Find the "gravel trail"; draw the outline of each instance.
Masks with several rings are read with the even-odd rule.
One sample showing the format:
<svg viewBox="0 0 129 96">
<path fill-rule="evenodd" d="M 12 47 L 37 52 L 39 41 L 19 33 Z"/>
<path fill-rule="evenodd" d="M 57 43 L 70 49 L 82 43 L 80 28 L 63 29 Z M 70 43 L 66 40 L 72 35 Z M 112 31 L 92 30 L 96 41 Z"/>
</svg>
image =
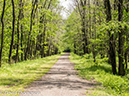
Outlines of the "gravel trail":
<svg viewBox="0 0 129 96">
<path fill-rule="evenodd" d="M 64 54 L 66 55 L 61 56 L 57 62 L 53 66 L 48 73 L 43 76 L 42 77 L 40 80 L 37 80 L 31 83 L 30 87 L 29 87 L 25 89 L 27 93 L 28 92 L 31 92 L 29 93 L 19 95 L 21 96 L 86 96 L 86 92 L 88 89 L 92 89 L 96 87 L 95 86 L 94 83 L 91 82 L 87 80 L 84 80 L 75 74 L 77 73 L 74 69 L 74 64 L 70 62 L 68 58 L 69 54 L 69 53 Z"/>
</svg>

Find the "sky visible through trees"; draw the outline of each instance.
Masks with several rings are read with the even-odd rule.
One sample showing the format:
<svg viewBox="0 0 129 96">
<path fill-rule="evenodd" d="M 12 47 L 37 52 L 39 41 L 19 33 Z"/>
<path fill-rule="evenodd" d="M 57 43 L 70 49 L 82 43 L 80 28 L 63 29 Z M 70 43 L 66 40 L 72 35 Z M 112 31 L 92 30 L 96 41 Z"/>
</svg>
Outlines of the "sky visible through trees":
<svg viewBox="0 0 129 96">
<path fill-rule="evenodd" d="M 66 12 L 66 10 L 69 10 L 71 9 L 69 8 L 73 9 L 73 8 L 69 6 L 72 5 L 73 1 L 72 3 L 72 0 L 60 0 L 60 4 L 63 6 L 65 6 L 63 7 L 67 9 L 65 10 L 63 10 L 62 11 L 61 15 L 63 15 L 63 18 L 66 19 L 67 18 L 69 13 Z"/>
</svg>

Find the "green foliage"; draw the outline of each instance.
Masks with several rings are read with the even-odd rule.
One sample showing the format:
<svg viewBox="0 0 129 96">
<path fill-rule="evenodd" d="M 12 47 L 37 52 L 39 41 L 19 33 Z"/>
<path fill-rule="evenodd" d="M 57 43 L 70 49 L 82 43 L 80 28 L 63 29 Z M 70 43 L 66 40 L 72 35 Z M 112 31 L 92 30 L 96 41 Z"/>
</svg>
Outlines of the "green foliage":
<svg viewBox="0 0 129 96">
<path fill-rule="evenodd" d="M 62 8 L 60 9 L 59 1 L 57 0 L 52 1 L 49 8 L 48 8 L 50 1 L 50 0 L 47 1 L 45 6 L 43 7 L 45 0 L 42 0 L 38 1 L 37 5 L 34 6 L 34 9 L 32 21 L 32 29 L 31 34 L 30 32 L 31 18 L 31 14 L 33 5 L 31 1 L 30 0 L 26 0 L 20 5 L 24 5 L 20 8 L 19 2 L 20 4 L 20 0 L 14 0 L 15 6 L 15 16 L 16 14 L 15 31 L 14 42 L 13 46 L 12 57 L 14 56 L 14 57 L 16 56 L 17 44 L 18 39 L 17 36 L 17 27 L 19 15 L 19 12 L 22 8 L 22 16 L 20 16 L 19 27 L 19 49 L 19 61 L 21 61 L 21 54 L 22 52 L 24 57 L 27 49 L 29 34 L 30 34 L 30 42 L 32 54 L 31 58 L 35 58 L 39 56 L 41 53 L 38 48 L 38 51 L 36 47 L 37 46 L 43 46 L 43 44 L 45 44 L 45 46 L 44 53 L 48 53 L 47 52 L 50 47 L 50 50 L 54 51 L 54 48 L 52 49 L 53 46 L 58 48 L 61 53 L 62 49 L 60 42 L 61 44 L 61 35 L 58 34 L 62 34 L 63 30 L 62 31 L 63 27 L 62 21 L 63 22 L 61 17 L 60 12 L 62 9 Z M 2 55 L 2 60 L 3 64 L 6 62 L 8 62 L 9 52 L 11 42 L 12 30 L 12 23 L 13 19 L 12 12 L 12 5 L 10 0 L 6 0 L 5 12 L 4 19 L 4 23 L 5 27 L 4 32 L 4 45 Z M 42 35 L 44 31 L 44 22 L 46 25 L 45 36 L 41 38 L 41 33 Z M 0 5 L 3 6 L 3 1 L 4 0 L 0 1 Z M 0 13 L 2 13 L 2 9 L 0 9 Z M 35 57 L 34 52 L 37 52 Z M 41 23 L 41 18 L 43 18 L 43 20 Z M 48 48 L 48 43 L 51 46 L 49 47 Z M 1 29 L 0 31 L 0 37 L 1 35 Z M 2 27 L 1 23 L 0 26 L 1 27 Z M 23 38 L 21 37 L 23 34 Z M 30 59 L 30 57 L 27 58 Z M 13 59 L 12 62 L 14 62 Z M 45 41 L 42 40 L 44 39 Z M 0 41 L 1 43 L 1 38 Z M 22 43 L 22 48 L 21 46 Z M 44 42 L 46 43 L 42 43 Z M 28 53 L 30 53 L 29 51 Z M 51 55 L 51 52 L 50 53 Z"/>
<path fill-rule="evenodd" d="M 111 65 L 106 62 L 107 60 L 107 58 L 101 59 L 100 60 L 98 56 L 97 63 L 99 64 L 94 63 L 92 58 L 88 58 L 91 57 L 91 53 L 90 55 L 79 56 L 72 53 L 70 57 L 69 57 L 72 62 L 76 64 L 75 67 L 76 70 L 78 70 L 79 74 L 82 78 L 85 78 L 89 80 L 94 81 L 94 80 L 98 82 L 100 82 L 100 83 L 95 92 L 96 92 L 97 94 L 93 96 L 98 96 L 100 90 L 101 90 L 101 94 L 102 95 L 103 93 L 107 93 L 108 94 L 107 96 L 111 95 L 112 96 L 128 96 L 129 94 L 129 85 L 128 87 L 129 83 L 128 81 L 129 79 L 129 75 L 122 77 L 115 75 L 112 74 Z M 101 86 L 102 83 L 102 88 L 99 89 L 98 87 Z M 94 90 L 93 93 L 94 94 Z"/>
<path fill-rule="evenodd" d="M 27 85 L 34 81 L 41 78 L 41 76 L 48 72 L 49 70 L 58 59 L 61 55 L 53 55 L 55 56 L 46 57 L 42 59 L 43 58 L 40 58 L 36 60 L 31 60 L 30 62 L 30 60 L 19 63 L 14 64 L 10 66 L 11 65 L 5 64 L 3 65 L 1 69 L 0 67 L 0 91 L 24 91 L 24 87 L 25 87 L 29 86 Z M 2 96 L 2 94 L 0 94 L 0 96 Z"/>
</svg>

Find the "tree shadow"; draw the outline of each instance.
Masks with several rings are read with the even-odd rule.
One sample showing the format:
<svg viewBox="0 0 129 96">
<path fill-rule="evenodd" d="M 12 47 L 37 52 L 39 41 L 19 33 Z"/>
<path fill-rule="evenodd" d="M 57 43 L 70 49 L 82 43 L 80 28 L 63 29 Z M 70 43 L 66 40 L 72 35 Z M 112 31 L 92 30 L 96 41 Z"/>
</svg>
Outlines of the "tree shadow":
<svg viewBox="0 0 129 96">
<path fill-rule="evenodd" d="M 91 83 L 92 82 L 87 82 L 78 80 L 64 79 L 65 80 L 61 79 L 57 79 L 53 80 L 52 78 L 48 78 L 46 79 L 41 79 L 34 81 L 31 85 L 26 88 L 26 89 L 30 88 L 34 88 L 38 87 L 41 88 L 42 86 L 42 90 L 45 89 L 60 88 L 58 89 L 62 88 L 66 88 L 68 90 L 81 90 L 82 88 L 87 90 L 88 89 L 92 89 L 96 87 L 95 84 Z"/>
</svg>

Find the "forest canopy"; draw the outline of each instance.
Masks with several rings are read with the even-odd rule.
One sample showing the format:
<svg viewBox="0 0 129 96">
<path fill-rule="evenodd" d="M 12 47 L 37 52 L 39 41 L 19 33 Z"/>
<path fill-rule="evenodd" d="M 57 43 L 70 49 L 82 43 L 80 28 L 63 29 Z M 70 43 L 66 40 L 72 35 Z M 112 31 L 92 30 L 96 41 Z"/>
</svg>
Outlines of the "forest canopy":
<svg viewBox="0 0 129 96">
<path fill-rule="evenodd" d="M 57 54 L 57 53 L 62 51 L 61 48 L 61 39 L 63 24 L 62 16 L 60 14 L 63 7 L 59 5 L 59 1 L 57 0 L 1 0 L 0 2 L 0 6 L 2 6 L 1 10 L 0 8 L 1 17 L 0 28 L 1 26 L 0 35 L 1 39 L 0 40 L 0 46 L 1 44 L 0 51 L 0 67 L 2 63 L 7 62 L 11 63 L 39 57 L 43 57 L 52 55 L 53 54 Z"/>
</svg>

